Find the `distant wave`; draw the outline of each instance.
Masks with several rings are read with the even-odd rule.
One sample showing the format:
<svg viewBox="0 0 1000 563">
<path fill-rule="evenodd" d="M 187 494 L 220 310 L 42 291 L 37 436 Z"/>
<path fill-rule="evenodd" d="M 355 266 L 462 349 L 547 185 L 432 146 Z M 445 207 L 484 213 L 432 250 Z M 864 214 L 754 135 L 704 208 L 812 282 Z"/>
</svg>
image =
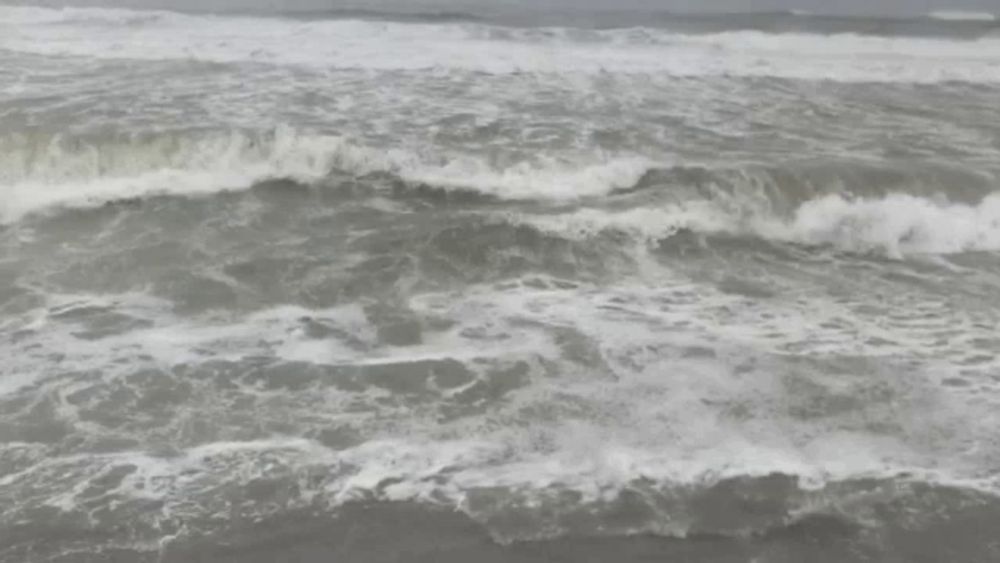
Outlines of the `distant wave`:
<svg viewBox="0 0 1000 563">
<path fill-rule="evenodd" d="M 298 19 L 365 19 L 410 22 L 444 23 L 453 22 L 473 22 L 484 21 L 488 19 L 482 15 L 469 12 L 455 11 L 388 11 L 375 9 L 355 8 L 333 8 L 320 10 L 298 10 L 277 12 L 281 15 Z"/>
<path fill-rule="evenodd" d="M 475 23 L 409 23 L 350 20 L 296 21 L 281 19 L 97 9 L 56 10 L 40 8 L 2 7 L 0 11 L 0 49 L 15 53 L 113 60 L 175 61 L 238 64 L 248 63 L 329 70 L 420 71 L 425 70 L 487 73 L 492 75 L 538 73 L 561 75 L 614 73 L 685 77 L 768 77 L 845 82 L 916 83 L 957 82 L 1000 83 L 1000 38 L 961 39 L 860 35 L 856 32 L 828 34 L 808 32 L 730 31 L 703 33 L 648 27 L 621 29 L 583 30 L 563 27 L 515 28 Z"/>
<path fill-rule="evenodd" d="M 936 11 L 930 13 L 927 17 L 931 19 L 950 21 L 997 21 L 997 15 L 986 12 L 962 11 Z"/>
<path fill-rule="evenodd" d="M 920 16 L 881 16 L 875 18 L 857 15 L 833 15 L 799 9 L 764 11 L 711 12 L 674 11 L 657 9 L 617 10 L 584 9 L 564 10 L 537 7 L 526 10 L 505 10 L 498 7 L 465 10 L 429 9 L 386 9 L 362 7 L 334 7 L 314 9 L 287 9 L 277 5 L 272 9 L 207 8 L 187 7 L 179 10 L 159 8 L 155 9 L 77 7 L 47 8 L 26 4 L 0 5 L 0 10 L 15 11 L 28 22 L 37 23 L 58 21 L 116 21 L 122 23 L 185 15 L 192 17 L 243 18 L 313 20 L 369 20 L 408 23 L 476 23 L 528 28 L 568 26 L 600 30 L 627 29 L 642 27 L 669 29 L 679 28 L 689 32 L 698 32 L 700 22 L 703 32 L 754 30 L 811 32 L 849 32 L 851 28 L 877 35 L 884 30 L 890 35 L 907 35 L 907 25 L 928 19 L 944 22 L 991 22 L 999 20 L 997 14 L 983 11 L 957 10 L 938 10 Z M 922 34 L 929 33 L 925 27 Z"/>
</svg>

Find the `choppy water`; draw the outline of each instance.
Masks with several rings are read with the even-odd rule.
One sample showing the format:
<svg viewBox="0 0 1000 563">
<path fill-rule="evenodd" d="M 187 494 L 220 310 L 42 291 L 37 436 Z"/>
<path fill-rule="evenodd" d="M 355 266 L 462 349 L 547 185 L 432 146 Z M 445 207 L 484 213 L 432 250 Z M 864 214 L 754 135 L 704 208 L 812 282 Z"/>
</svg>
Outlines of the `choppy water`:
<svg viewBox="0 0 1000 563">
<path fill-rule="evenodd" d="M 696 561 L 986 561 L 1000 558 L 996 529 L 1000 484 L 1000 32 L 994 19 L 951 14 L 913 20 L 863 20 L 796 15 L 696 16 L 554 15 L 327 13 L 288 17 L 0 6 L 0 561 L 378 561 L 516 561 L 675 558 Z"/>
</svg>

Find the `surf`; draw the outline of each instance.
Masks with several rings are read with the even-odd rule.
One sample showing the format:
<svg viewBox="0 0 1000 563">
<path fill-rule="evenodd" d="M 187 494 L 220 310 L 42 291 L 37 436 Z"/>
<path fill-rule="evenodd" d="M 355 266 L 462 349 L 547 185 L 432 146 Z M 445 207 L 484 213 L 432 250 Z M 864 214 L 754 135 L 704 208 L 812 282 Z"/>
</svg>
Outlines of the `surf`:
<svg viewBox="0 0 1000 563">
<path fill-rule="evenodd" d="M 0 7 L 0 48 L 17 53 L 102 60 L 181 61 L 235 65 L 252 64 L 319 70 L 478 72 L 500 75 L 535 73 L 542 75 L 591 75 L 609 72 L 628 74 L 664 74 L 675 77 L 753 76 L 850 82 L 947 82 L 1000 83 L 1000 38 L 983 37 L 964 40 L 928 37 L 885 37 L 852 33 L 827 34 L 800 32 L 778 33 L 742 30 L 703 34 L 648 27 L 621 29 L 583 30 L 567 27 L 519 28 L 471 22 L 405 23 L 356 19 L 302 21 L 277 18 L 85 9 L 64 10 Z M 133 40 L 140 31 L 142 42 Z"/>
</svg>

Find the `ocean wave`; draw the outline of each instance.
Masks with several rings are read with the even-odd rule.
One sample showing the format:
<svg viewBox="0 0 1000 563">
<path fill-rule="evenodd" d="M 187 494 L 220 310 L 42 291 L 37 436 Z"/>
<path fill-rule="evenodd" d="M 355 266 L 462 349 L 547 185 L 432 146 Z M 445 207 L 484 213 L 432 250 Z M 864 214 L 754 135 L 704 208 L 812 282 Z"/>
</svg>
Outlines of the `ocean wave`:
<svg viewBox="0 0 1000 563">
<path fill-rule="evenodd" d="M 91 490 L 81 486 L 49 497 L 45 488 L 59 476 L 71 476 L 80 483 L 98 485 L 110 474 L 118 474 L 111 498 L 131 502 L 146 500 L 162 504 L 174 518 L 203 519 L 227 508 L 227 496 L 235 488 L 252 486 L 254 482 L 299 483 L 298 494 L 286 500 L 285 509 L 294 510 L 301 504 L 333 512 L 363 502 L 413 502 L 459 510 L 484 525 L 497 542 L 541 540 L 575 534 L 650 534 L 679 538 L 705 534 L 720 537 L 747 537 L 766 534 L 816 516 L 839 517 L 849 526 L 870 520 L 870 508 L 887 500 L 916 507 L 927 494 L 939 500 L 985 499 L 997 493 L 987 481 L 953 479 L 940 472 L 881 467 L 845 474 L 818 472 L 816 477 L 782 471 L 791 467 L 777 461 L 748 471 L 734 466 L 718 465 L 721 456 L 706 451 L 701 472 L 692 471 L 693 461 L 610 448 L 591 449 L 588 456 L 503 462 L 511 453 L 493 444 L 468 440 L 428 443 L 410 443 L 397 440 L 374 441 L 337 452 L 304 438 L 211 443 L 166 457 L 134 452 L 48 458 L 25 470 L 0 478 L 0 488 L 31 485 L 39 494 L 13 509 L 22 510 L 41 504 L 71 514 L 96 502 L 82 495 Z M 620 511 L 625 503 L 634 517 L 619 520 L 600 518 Z"/>
<path fill-rule="evenodd" d="M 567 238 L 584 238 L 611 231 L 624 232 L 645 243 L 666 239 L 681 231 L 751 236 L 782 242 L 831 246 L 847 252 L 874 252 L 897 258 L 920 253 L 943 254 L 1000 249 L 1000 195 L 996 195 L 997 179 L 992 174 L 927 164 L 903 167 L 848 162 L 798 163 L 725 167 L 680 166 L 627 156 L 596 161 L 537 158 L 499 168 L 486 157 L 367 147 L 340 136 L 311 134 L 284 127 L 263 131 L 188 132 L 115 136 L 93 139 L 58 136 L 13 136 L 0 141 L 0 220 L 10 223 L 31 214 L 160 196 L 205 196 L 221 192 L 247 190 L 268 180 L 289 180 L 336 190 L 337 177 L 372 177 L 371 188 L 378 191 L 386 174 L 390 185 L 414 194 L 423 188 L 477 194 L 498 200 L 583 203 L 588 206 L 560 214 L 512 214 L 507 218 Z M 592 199 L 602 206 L 589 206 Z"/>
<path fill-rule="evenodd" d="M 618 211 L 610 211 L 590 208 L 559 215 L 510 215 L 507 220 L 529 224 L 548 233 L 579 240 L 610 232 L 624 233 L 645 244 L 657 244 L 682 232 L 692 232 L 708 235 L 750 236 L 772 241 L 818 246 L 830 246 L 844 252 L 878 254 L 897 259 L 916 254 L 950 254 L 975 251 L 1000 251 L 1000 195 L 990 195 L 977 204 L 948 203 L 929 198 L 897 193 L 877 198 L 858 198 L 837 194 L 824 196 L 804 202 L 789 217 L 752 203 L 737 208 L 706 200 Z"/>
<path fill-rule="evenodd" d="M 195 195 L 247 188 L 260 181 L 276 177 L 313 181 L 319 179 L 339 161 L 364 166 L 366 155 L 354 151 L 340 139 L 333 137 L 307 137 L 279 130 L 271 134 L 259 135 L 236 132 L 195 134 L 159 134 L 142 138 L 128 135 L 94 140 L 56 136 L 12 136 L 1 142 L 0 169 L 0 218 L 7 223 L 34 212 L 63 207 L 91 207 L 119 200 L 165 195 Z"/>
<path fill-rule="evenodd" d="M 777 77 L 814 80 L 930 83 L 946 81 L 1000 83 L 1000 40 L 993 38 L 951 40 L 943 38 L 883 37 L 854 34 L 780 33 L 741 30 L 712 33 L 685 33 L 652 27 L 583 30 L 561 27 L 514 28 L 469 22 L 407 23 L 348 19 L 310 20 L 88 9 L 54 10 L 44 8 L 0 7 L 0 49 L 41 55 L 158 61 L 173 60 L 280 65 L 324 69 L 409 70 L 442 69 L 500 74 L 523 73 L 651 73 L 690 77 L 718 76 Z"/>
<path fill-rule="evenodd" d="M 926 16 L 931 19 L 947 21 L 981 21 L 988 22 L 997 21 L 997 17 L 994 13 L 985 12 L 951 10 L 947 11 L 933 11 Z"/>
<path fill-rule="evenodd" d="M 389 173 L 405 182 L 429 185 L 439 189 L 472 191 L 502 199 L 537 199 L 562 200 L 601 195 L 635 185 L 652 164 L 641 158 L 608 159 L 602 162 L 572 162 L 542 157 L 499 169 L 483 157 L 423 154 L 418 150 L 380 149 L 359 145 L 341 136 L 304 133 L 285 127 L 264 131 L 185 132 L 93 138 L 17 135 L 0 140 L 0 222 L 11 222 L 31 214 L 54 209 L 93 207 L 116 201 L 159 196 L 192 196 L 247 189 L 267 180 L 286 179 L 304 183 L 316 183 L 336 172 L 354 175 Z"/>
<path fill-rule="evenodd" d="M 484 16 L 470 11 L 448 10 L 423 10 L 419 9 L 394 11 L 385 9 L 355 8 L 344 7 L 315 10 L 286 10 L 277 12 L 283 16 L 307 19 L 365 19 L 410 22 L 444 23 L 457 22 L 473 22 L 485 20 Z"/>
</svg>

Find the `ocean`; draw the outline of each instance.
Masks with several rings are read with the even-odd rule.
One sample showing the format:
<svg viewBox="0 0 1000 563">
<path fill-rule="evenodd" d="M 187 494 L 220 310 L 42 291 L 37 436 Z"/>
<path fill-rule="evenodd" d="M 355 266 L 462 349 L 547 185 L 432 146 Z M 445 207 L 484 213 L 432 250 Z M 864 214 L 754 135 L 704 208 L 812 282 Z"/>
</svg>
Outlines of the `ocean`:
<svg viewBox="0 0 1000 563">
<path fill-rule="evenodd" d="M 833 17 L 798 13 L 726 14 L 575 10 L 197 12 L 0 5 L 0 562 L 34 562 L 437 562 L 1000 562 L 1000 21 L 988 14 L 942 13 L 910 18 Z"/>
</svg>

